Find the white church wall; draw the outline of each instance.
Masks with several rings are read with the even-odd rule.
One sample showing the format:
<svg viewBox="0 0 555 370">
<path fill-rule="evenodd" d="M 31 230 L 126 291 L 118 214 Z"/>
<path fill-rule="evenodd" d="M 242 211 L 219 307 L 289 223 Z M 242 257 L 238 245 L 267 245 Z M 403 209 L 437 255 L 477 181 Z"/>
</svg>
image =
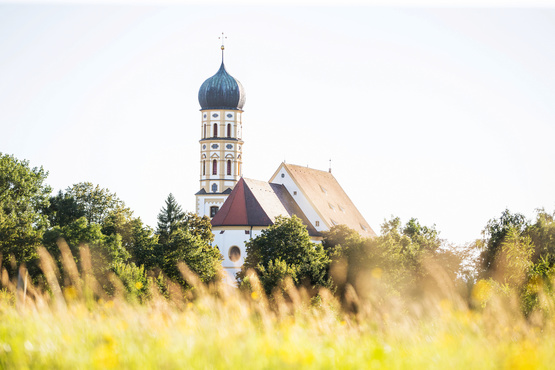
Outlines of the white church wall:
<svg viewBox="0 0 555 370">
<path fill-rule="evenodd" d="M 284 185 L 285 187 L 317 231 L 325 231 L 329 230 L 326 223 L 318 214 L 311 205 L 306 197 L 293 180 L 283 165 L 274 178 L 270 180 L 270 182 Z"/>
<path fill-rule="evenodd" d="M 213 245 L 217 245 L 223 257 L 222 266 L 227 273 L 229 278 L 235 281 L 235 274 L 240 270 L 246 256 L 246 247 L 245 245 L 247 241 L 260 235 L 263 229 L 259 228 L 254 229 L 251 231 L 249 227 L 214 227 L 212 231 L 214 235 L 214 240 Z M 239 248 L 240 252 L 240 257 L 235 261 L 231 261 L 230 251 L 234 246 Z"/>
</svg>

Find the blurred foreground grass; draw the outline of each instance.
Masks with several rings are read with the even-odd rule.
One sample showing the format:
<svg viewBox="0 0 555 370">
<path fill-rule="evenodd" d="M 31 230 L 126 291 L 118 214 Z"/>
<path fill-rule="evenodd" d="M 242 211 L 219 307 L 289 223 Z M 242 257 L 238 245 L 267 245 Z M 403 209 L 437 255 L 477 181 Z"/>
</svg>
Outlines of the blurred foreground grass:
<svg viewBox="0 0 555 370">
<path fill-rule="evenodd" d="M 48 294 L 30 286 L 26 297 L 10 283 L 0 293 L 0 369 L 33 368 L 64 369 L 87 368 L 110 369 L 188 368 L 217 369 L 330 368 L 370 369 L 374 368 L 477 369 L 518 369 L 551 368 L 555 362 L 555 334 L 553 317 L 543 317 L 539 326 L 523 316 L 511 304 L 511 300 L 494 296 L 489 291 L 481 306 L 470 309 L 458 299 L 432 296 L 408 303 L 391 296 L 386 302 L 379 295 L 379 275 L 374 282 L 374 292 L 366 300 L 358 302 L 358 309 L 347 312 L 333 295 L 323 289 L 316 300 L 303 289 L 288 285 L 271 300 L 267 299 L 253 277 L 253 292 L 247 293 L 223 284 L 204 286 L 183 268 L 184 277 L 195 286 L 191 292 L 175 291 L 167 298 L 162 297 L 153 283 L 148 287 L 151 295 L 140 303 L 121 290 L 111 297 L 99 298 L 93 294 L 87 295 L 85 284 Z M 484 292 L 475 292 L 478 297 Z"/>
</svg>

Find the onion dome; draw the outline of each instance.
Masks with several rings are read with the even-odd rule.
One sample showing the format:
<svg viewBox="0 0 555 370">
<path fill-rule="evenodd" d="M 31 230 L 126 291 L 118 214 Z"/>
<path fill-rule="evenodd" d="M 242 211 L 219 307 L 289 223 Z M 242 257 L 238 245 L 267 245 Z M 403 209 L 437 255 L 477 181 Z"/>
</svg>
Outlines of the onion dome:
<svg viewBox="0 0 555 370">
<path fill-rule="evenodd" d="M 243 87 L 239 81 L 227 73 L 223 61 L 222 62 L 221 67 L 215 75 L 204 81 L 200 88 L 198 96 L 199 101 L 202 110 L 209 109 L 219 109 L 242 110 L 245 103 L 246 95 Z"/>
</svg>

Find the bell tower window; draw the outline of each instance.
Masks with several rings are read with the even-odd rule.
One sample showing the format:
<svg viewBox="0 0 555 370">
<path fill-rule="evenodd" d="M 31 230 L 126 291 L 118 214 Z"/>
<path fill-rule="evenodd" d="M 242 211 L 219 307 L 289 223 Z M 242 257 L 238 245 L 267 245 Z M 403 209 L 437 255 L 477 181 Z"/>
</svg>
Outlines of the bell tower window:
<svg viewBox="0 0 555 370">
<path fill-rule="evenodd" d="M 217 124 L 214 124 L 213 129 L 213 137 L 217 137 L 218 135 L 218 128 Z"/>
<path fill-rule="evenodd" d="M 206 161 L 203 161 L 203 168 L 202 172 L 203 176 L 206 175 Z"/>
<path fill-rule="evenodd" d="M 231 160 L 228 160 L 227 163 L 227 175 L 231 175 Z"/>
<path fill-rule="evenodd" d="M 204 124 L 203 138 L 206 138 L 207 137 L 206 132 L 206 124 Z"/>
<path fill-rule="evenodd" d="M 228 124 L 227 127 L 227 137 L 230 138 L 231 138 L 231 124 Z"/>
<path fill-rule="evenodd" d="M 218 188 L 217 184 L 215 183 L 213 183 L 212 186 L 212 192 L 215 193 L 217 192 Z"/>
<path fill-rule="evenodd" d="M 217 160 L 213 160 L 212 173 L 213 175 L 217 175 Z"/>
</svg>

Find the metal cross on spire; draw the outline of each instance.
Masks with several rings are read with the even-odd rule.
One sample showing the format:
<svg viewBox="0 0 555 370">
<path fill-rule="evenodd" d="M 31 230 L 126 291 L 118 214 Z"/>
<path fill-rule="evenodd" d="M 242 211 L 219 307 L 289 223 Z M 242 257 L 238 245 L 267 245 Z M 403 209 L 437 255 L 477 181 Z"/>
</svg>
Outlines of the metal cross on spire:
<svg viewBox="0 0 555 370">
<path fill-rule="evenodd" d="M 224 35 L 223 31 L 220 38 L 219 36 L 218 38 L 221 39 L 222 45 L 221 43 L 222 57 L 222 64 L 224 60 L 224 51 L 225 47 L 224 44 L 224 40 L 228 38 L 225 36 Z"/>
</svg>

